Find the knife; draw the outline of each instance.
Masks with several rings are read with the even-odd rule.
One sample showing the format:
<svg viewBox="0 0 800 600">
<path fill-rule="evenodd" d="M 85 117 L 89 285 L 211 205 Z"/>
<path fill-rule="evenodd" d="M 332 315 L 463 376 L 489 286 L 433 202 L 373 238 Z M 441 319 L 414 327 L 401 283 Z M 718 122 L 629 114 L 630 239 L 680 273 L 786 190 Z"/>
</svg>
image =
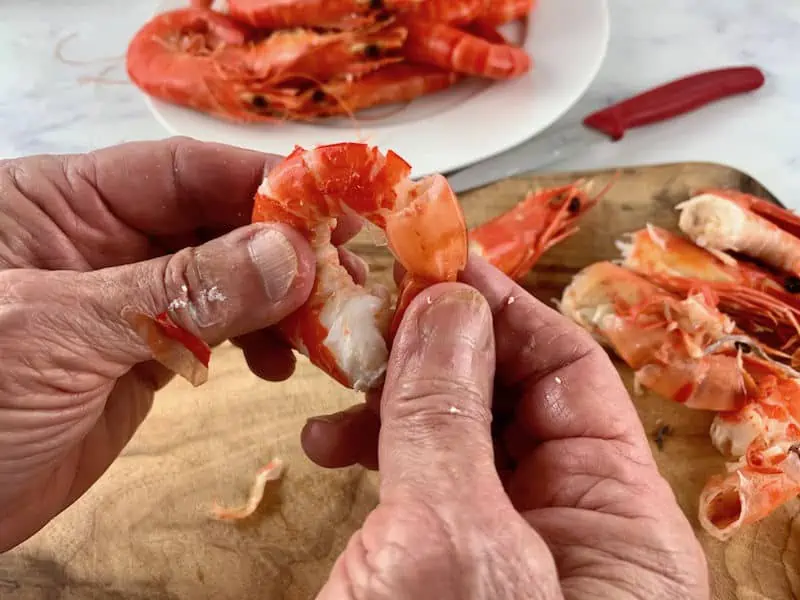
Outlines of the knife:
<svg viewBox="0 0 800 600">
<path fill-rule="evenodd" d="M 538 136 L 511 149 L 458 171 L 446 178 L 455 193 L 462 193 L 520 173 L 533 171 L 579 153 L 583 149 L 600 141 L 619 141 L 627 130 L 667 120 L 727 97 L 755 90 L 764 84 L 764 75 L 758 68 L 748 66 L 726 68 L 699 73 L 679 79 L 649 90 L 588 115 L 581 123 L 560 128 L 542 136 Z"/>
</svg>

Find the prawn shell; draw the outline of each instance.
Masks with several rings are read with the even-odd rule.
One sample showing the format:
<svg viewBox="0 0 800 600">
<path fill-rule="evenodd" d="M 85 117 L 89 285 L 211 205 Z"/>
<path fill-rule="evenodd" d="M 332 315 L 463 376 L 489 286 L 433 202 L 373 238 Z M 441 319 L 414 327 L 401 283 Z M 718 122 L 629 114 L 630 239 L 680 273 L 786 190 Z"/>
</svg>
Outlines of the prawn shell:
<svg viewBox="0 0 800 600">
<path fill-rule="evenodd" d="M 468 239 L 466 222 L 456 195 L 442 175 L 433 175 L 420 182 L 409 194 L 411 198 L 410 203 L 403 209 L 392 213 L 387 217 L 386 226 L 387 240 L 394 255 L 404 268 L 418 277 L 435 281 L 454 281 L 458 273 L 466 267 L 468 252 Z"/>
<path fill-rule="evenodd" d="M 426 287 L 441 281 L 454 281 L 467 262 L 467 233 L 466 222 L 457 199 L 444 177 L 435 175 L 416 182 L 410 180 L 411 166 L 391 150 L 384 156 L 374 147 L 357 143 L 323 145 L 308 151 L 299 146 L 266 176 L 256 195 L 252 217 L 254 221 L 282 222 L 294 227 L 305 235 L 317 256 L 317 270 L 311 294 L 305 305 L 277 325 L 292 346 L 343 385 L 359 390 L 373 389 L 380 384 L 385 372 L 393 329 L 411 298 Z M 354 216 L 367 221 L 385 231 L 390 250 L 407 270 L 410 279 L 401 289 L 401 301 L 390 315 L 388 295 L 371 293 L 355 283 L 339 261 L 338 254 L 330 239 L 336 220 L 344 216 Z"/>
<path fill-rule="evenodd" d="M 154 359 L 173 372 L 179 375 L 196 387 L 201 385 L 207 381 L 211 349 L 202 339 L 172 322 L 168 314 L 164 312 L 155 317 L 139 314 L 131 315 L 128 319 L 134 329 L 151 350 Z"/>
</svg>

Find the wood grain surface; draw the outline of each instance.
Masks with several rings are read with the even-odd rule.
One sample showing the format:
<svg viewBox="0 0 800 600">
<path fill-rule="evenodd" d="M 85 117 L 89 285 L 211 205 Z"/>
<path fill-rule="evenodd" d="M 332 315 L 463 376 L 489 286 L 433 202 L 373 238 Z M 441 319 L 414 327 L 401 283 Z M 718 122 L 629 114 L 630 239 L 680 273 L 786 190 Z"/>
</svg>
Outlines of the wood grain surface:
<svg viewBox="0 0 800 600">
<path fill-rule="evenodd" d="M 0 558 L 0 598 L 21 600 L 78 599 L 312 599 L 347 540 L 377 501 L 377 475 L 355 468 L 332 472 L 317 468 L 304 457 L 299 445 L 299 431 L 309 415 L 332 412 L 360 401 L 359 395 L 344 389 L 300 358 L 297 374 L 285 384 L 271 384 L 251 376 L 239 351 L 227 343 L 214 351 L 209 382 L 197 390 L 177 379 L 158 395 L 153 412 L 116 463 L 89 493 L 28 542 Z M 698 495 L 707 477 L 721 469 L 723 462 L 707 437 L 711 416 L 649 395 L 633 396 L 661 470 L 704 545 L 712 571 L 715 599 L 787 599 L 800 596 L 800 501 L 794 500 L 761 523 L 744 528 L 731 542 L 719 543 L 700 531 L 696 518 Z M 609 195 L 583 222 L 581 233 L 549 252 L 523 283 L 541 300 L 556 298 L 575 271 L 597 260 L 618 258 L 615 239 L 650 222 L 675 230 L 675 206 L 701 186 L 734 187 L 769 197 L 767 191 L 744 174 L 719 165 L 683 164 L 625 169 Z M 507 209 L 523 198 L 529 187 L 561 184 L 583 176 L 599 189 L 614 173 L 598 172 L 514 178 L 461 197 L 471 227 Z M 256 516 L 236 526 L 208 518 L 213 500 L 236 505 L 244 499 L 256 468 L 277 455 L 289 464 L 283 480 L 270 486 Z M 349 245 L 369 261 L 374 276 L 389 281 L 391 258 L 366 231 Z M 655 441 L 655 432 L 666 424 L 670 429 L 660 450 Z M 633 395 L 631 371 L 618 362 L 619 371 Z"/>
</svg>

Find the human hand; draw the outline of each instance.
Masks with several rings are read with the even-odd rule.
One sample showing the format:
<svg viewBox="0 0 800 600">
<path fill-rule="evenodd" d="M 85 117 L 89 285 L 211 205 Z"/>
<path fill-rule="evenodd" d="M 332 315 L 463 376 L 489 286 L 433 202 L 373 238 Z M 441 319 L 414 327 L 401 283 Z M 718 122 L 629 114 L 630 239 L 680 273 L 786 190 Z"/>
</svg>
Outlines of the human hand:
<svg viewBox="0 0 800 600">
<path fill-rule="evenodd" d="M 151 352 L 122 315 L 128 309 L 156 316 L 177 300 L 172 319 L 213 346 L 229 338 L 242 349 L 252 371 L 266 380 L 284 380 L 294 371 L 294 354 L 266 329 L 300 306 L 310 293 L 315 267 L 313 252 L 301 236 L 287 227 L 250 223 L 254 192 L 277 157 L 220 145 L 175 138 L 164 142 L 127 144 L 85 155 L 34 157 L 0 162 L 0 466 L 0 551 L 5 551 L 33 534 L 87 490 L 115 459 L 149 411 L 155 392 L 173 376 L 152 359 Z M 340 244 L 357 231 L 349 221 L 335 235 Z M 360 265 L 342 255 L 355 275 Z"/>
<path fill-rule="evenodd" d="M 666 481 L 660 476 L 640 422 L 622 382 L 605 352 L 584 332 L 484 262 L 473 258 L 463 276 L 464 284 L 439 284 L 417 298 L 405 317 L 393 347 L 383 392 L 346 412 L 310 420 L 303 432 L 303 445 L 310 458 L 324 467 L 342 467 L 358 463 L 373 468 L 380 464 L 380 502 L 340 556 L 318 598 L 469 599 L 488 598 L 709 598 L 709 584 L 704 554 Z"/>
</svg>

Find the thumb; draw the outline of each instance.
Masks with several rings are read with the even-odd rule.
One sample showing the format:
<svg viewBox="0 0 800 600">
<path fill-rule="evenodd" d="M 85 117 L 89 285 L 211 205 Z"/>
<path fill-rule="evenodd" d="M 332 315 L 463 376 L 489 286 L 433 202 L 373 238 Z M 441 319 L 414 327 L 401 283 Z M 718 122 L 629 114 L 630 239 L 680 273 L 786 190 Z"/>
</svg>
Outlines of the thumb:
<svg viewBox="0 0 800 600">
<path fill-rule="evenodd" d="M 155 316 L 167 310 L 173 322 L 211 345 L 273 325 L 301 306 L 309 297 L 315 274 L 315 260 L 311 248 L 300 234 L 285 225 L 260 223 L 243 227 L 198 247 L 186 248 L 174 254 L 143 262 L 86 273 L 79 292 L 79 304 L 98 321 L 86 331 L 102 338 L 94 341 L 113 351 L 119 363 L 134 363 L 152 359 L 151 350 L 138 335 L 130 323 L 130 315 L 140 314 Z"/>
<path fill-rule="evenodd" d="M 477 489 L 502 489 L 494 465 L 491 431 L 491 406 L 495 364 L 495 354 L 492 315 L 487 302 L 475 289 L 459 283 L 436 285 L 414 299 L 403 320 L 393 346 L 381 403 L 382 426 L 379 445 L 382 497 L 402 495 L 423 496 L 432 500 L 451 499 L 464 493 L 474 495 Z"/>
</svg>

